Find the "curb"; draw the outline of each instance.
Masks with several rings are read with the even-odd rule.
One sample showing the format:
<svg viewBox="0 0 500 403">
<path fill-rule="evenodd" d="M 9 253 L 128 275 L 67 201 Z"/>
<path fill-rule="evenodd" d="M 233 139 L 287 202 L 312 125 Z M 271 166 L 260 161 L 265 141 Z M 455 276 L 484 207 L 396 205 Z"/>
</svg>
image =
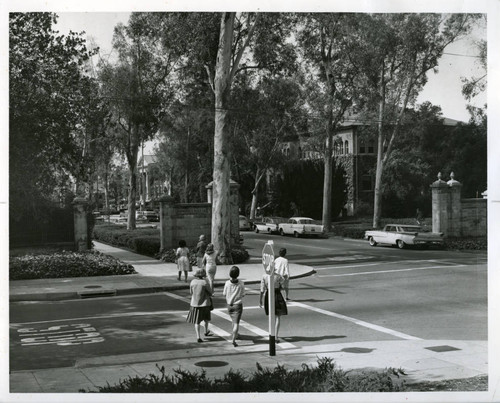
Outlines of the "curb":
<svg viewBox="0 0 500 403">
<path fill-rule="evenodd" d="M 9 295 L 9 302 L 36 301 L 59 301 L 64 300 L 87 299 L 99 297 L 118 296 L 158 293 L 168 291 L 173 291 L 185 289 L 189 289 L 189 283 L 184 283 L 184 284 L 164 286 L 138 287 L 119 289 L 109 288 L 89 291 L 87 290 L 64 292 L 40 293 L 30 293 Z M 315 269 L 311 269 L 310 271 L 290 277 L 292 279 L 307 277 L 316 273 Z M 261 280 L 245 280 L 245 284 L 259 284 Z M 223 287 L 226 281 L 216 281 L 214 284 L 215 287 Z"/>
</svg>

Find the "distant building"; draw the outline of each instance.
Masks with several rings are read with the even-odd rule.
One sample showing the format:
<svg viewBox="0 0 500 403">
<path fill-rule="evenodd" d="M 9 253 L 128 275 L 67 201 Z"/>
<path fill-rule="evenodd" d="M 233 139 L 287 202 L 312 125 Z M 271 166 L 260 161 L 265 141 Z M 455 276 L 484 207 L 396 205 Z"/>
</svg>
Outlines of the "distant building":
<svg viewBox="0 0 500 403">
<path fill-rule="evenodd" d="M 161 195 L 168 192 L 166 183 L 168 183 L 160 172 L 158 165 L 157 157 L 154 155 L 146 155 L 139 157 L 138 166 L 138 171 L 139 183 L 138 187 L 139 191 L 139 204 L 144 207 L 151 208 L 157 207 L 157 203 L 155 203 Z"/>
<path fill-rule="evenodd" d="M 333 155 L 337 164 L 344 168 L 347 188 L 347 199 L 345 210 L 348 216 L 354 215 L 362 205 L 373 207 L 375 180 L 374 172 L 377 158 L 377 143 L 375 138 L 368 139 L 360 135 L 360 130 L 365 124 L 353 117 L 349 122 L 343 123 L 341 127 L 333 137 Z M 309 144 L 308 137 L 296 137 L 294 138 L 287 138 L 282 142 L 281 149 L 282 153 L 290 158 L 307 159 L 322 159 L 321 153 L 312 149 Z M 460 122 L 449 118 L 444 118 L 442 123 L 446 126 L 455 126 Z"/>
</svg>

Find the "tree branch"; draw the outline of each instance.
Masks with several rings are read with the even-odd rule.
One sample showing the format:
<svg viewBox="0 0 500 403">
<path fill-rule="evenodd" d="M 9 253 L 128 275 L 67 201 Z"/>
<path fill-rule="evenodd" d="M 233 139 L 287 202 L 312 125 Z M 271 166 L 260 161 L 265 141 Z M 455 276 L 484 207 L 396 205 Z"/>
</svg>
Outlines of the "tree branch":
<svg viewBox="0 0 500 403">
<path fill-rule="evenodd" d="M 208 78 L 210 87 L 215 94 L 214 80 L 212 76 L 208 65 L 206 63 L 204 66 L 207 73 Z"/>
<path fill-rule="evenodd" d="M 250 27 L 245 42 L 239 50 L 234 62 L 229 78 L 229 82 L 233 82 L 232 81 L 238 69 L 239 64 L 243 55 L 245 49 L 248 45 L 255 30 L 256 26 L 259 16 L 258 12 L 255 16 L 254 22 L 253 23 Z M 252 13 L 249 13 L 248 17 L 248 21 L 250 21 L 250 16 L 251 18 Z M 250 24 L 250 22 L 247 23 Z"/>
</svg>

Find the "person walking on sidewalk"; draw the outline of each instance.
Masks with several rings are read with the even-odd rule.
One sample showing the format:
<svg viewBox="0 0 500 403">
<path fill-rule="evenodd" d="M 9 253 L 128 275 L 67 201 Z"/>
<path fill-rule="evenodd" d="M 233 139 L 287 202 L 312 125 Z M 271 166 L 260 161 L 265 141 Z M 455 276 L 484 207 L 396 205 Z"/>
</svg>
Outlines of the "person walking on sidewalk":
<svg viewBox="0 0 500 403">
<path fill-rule="evenodd" d="M 283 288 L 283 284 L 284 280 L 282 276 L 274 272 L 274 281 L 275 303 L 275 331 L 276 343 L 280 342 L 279 337 L 278 339 L 281 317 L 283 315 L 287 315 L 288 313 L 286 302 L 281 293 L 281 289 Z M 265 312 L 268 317 L 269 313 L 269 298 L 268 294 L 270 281 L 270 274 L 265 273 L 262 278 L 260 288 L 260 292 L 259 307 L 262 308 L 263 306 L 263 296 L 264 298 L 264 306 Z"/>
<path fill-rule="evenodd" d="M 217 254 L 214 249 L 214 245 L 212 243 L 208 243 L 202 262 L 203 269 L 204 268 L 208 276 L 208 280 L 213 291 L 214 287 L 214 280 L 216 273 L 217 269 L 216 264 L 216 258 Z"/>
<path fill-rule="evenodd" d="M 202 261 L 203 263 L 203 257 L 205 253 L 207 246 L 207 244 L 205 240 L 205 235 L 200 235 L 199 240 L 196 247 L 196 252 L 197 264 L 198 268 L 202 268 L 203 266 Z"/>
<path fill-rule="evenodd" d="M 287 253 L 287 249 L 282 247 L 279 251 L 279 256 L 274 262 L 275 268 L 275 272 L 283 277 L 284 281 L 283 282 L 283 288 L 285 299 L 289 301 L 289 280 L 290 276 L 289 269 L 289 262 L 285 257 Z"/>
<path fill-rule="evenodd" d="M 197 269 L 195 272 L 194 277 L 190 284 L 190 295 L 191 293 L 190 309 L 188 313 L 186 322 L 194 324 L 195 331 L 198 343 L 203 342 L 201 335 L 201 322 L 204 322 L 205 326 L 205 336 L 214 336 L 209 330 L 209 323 L 211 320 L 211 300 L 212 290 L 206 278 L 206 273 L 204 269 Z"/>
<path fill-rule="evenodd" d="M 232 266 L 229 272 L 230 279 L 225 284 L 223 294 L 226 298 L 228 313 L 232 321 L 232 343 L 234 347 L 237 347 L 236 338 L 238 337 L 239 325 L 243 310 L 243 298 L 245 295 L 245 286 L 243 281 L 238 279 L 241 270 L 236 266 Z"/>
<path fill-rule="evenodd" d="M 178 249 L 176 251 L 176 255 L 178 270 L 178 280 L 181 281 L 181 273 L 184 272 L 184 281 L 187 282 L 187 273 L 192 270 L 189 259 L 189 251 L 184 240 L 180 240 Z"/>
</svg>

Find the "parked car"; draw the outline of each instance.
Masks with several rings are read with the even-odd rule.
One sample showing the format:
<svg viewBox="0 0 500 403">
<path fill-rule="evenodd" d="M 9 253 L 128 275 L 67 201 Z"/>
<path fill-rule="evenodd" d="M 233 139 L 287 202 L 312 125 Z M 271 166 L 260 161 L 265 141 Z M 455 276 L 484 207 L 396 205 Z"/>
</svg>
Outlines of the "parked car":
<svg viewBox="0 0 500 403">
<path fill-rule="evenodd" d="M 402 249 L 409 245 L 419 245 L 423 246 L 436 245 L 443 245 L 443 233 L 423 232 L 420 226 L 416 225 L 387 224 L 382 230 L 369 230 L 365 232 L 365 237 L 371 246 L 375 246 L 379 244 L 395 245 L 399 248 Z"/>
<path fill-rule="evenodd" d="M 282 223 L 286 223 L 288 219 L 281 217 L 263 217 L 262 221 L 260 222 L 254 222 L 254 229 L 256 233 L 262 232 L 271 233 L 279 233 L 279 224 Z"/>
<path fill-rule="evenodd" d="M 248 231 L 252 230 L 252 225 L 246 216 L 242 215 L 239 215 L 239 227 L 240 231 Z"/>
<path fill-rule="evenodd" d="M 154 221 L 156 222 L 160 220 L 160 217 L 158 212 L 154 210 L 143 210 L 141 211 L 137 211 L 136 216 L 143 216 L 149 221 Z"/>
<path fill-rule="evenodd" d="M 279 224 L 279 233 L 282 235 L 294 235 L 295 237 L 311 235 L 316 236 L 326 236 L 323 225 L 316 223 L 312 218 L 306 217 L 291 217 L 288 222 Z"/>
</svg>

